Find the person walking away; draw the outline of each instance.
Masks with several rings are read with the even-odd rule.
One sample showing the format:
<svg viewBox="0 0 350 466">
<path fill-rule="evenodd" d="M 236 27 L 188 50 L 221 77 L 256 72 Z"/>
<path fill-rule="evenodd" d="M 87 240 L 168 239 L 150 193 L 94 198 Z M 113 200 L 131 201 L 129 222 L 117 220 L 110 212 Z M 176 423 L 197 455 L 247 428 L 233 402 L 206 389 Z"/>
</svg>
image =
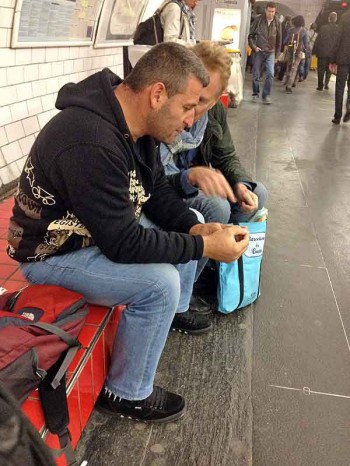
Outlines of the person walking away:
<svg viewBox="0 0 350 466">
<path fill-rule="evenodd" d="M 331 12 L 328 17 L 328 24 L 321 26 L 320 30 L 313 47 L 313 54 L 317 56 L 318 85 L 317 90 L 320 91 L 324 89 L 328 90 L 331 74 L 329 67 L 331 57 L 338 35 L 337 16 L 337 12 Z"/>
<path fill-rule="evenodd" d="M 332 122 L 335 124 L 339 124 L 342 116 L 343 100 L 345 85 L 347 81 L 347 88 L 348 96 L 347 94 L 346 112 L 343 119 L 344 123 L 350 121 L 350 11 L 343 14 L 340 21 L 337 40 L 332 53 L 330 68 L 331 72 L 336 73 L 335 106 L 335 113 Z"/>
<path fill-rule="evenodd" d="M 260 79 L 262 67 L 265 64 L 266 72 L 266 76 L 262 96 L 263 103 L 267 104 L 271 104 L 271 100 L 270 96 L 273 83 L 274 73 L 274 67 L 275 59 L 280 52 L 281 44 L 281 24 L 276 18 L 276 4 L 272 2 L 268 2 L 266 6 L 265 11 L 261 16 L 255 19 L 251 27 L 248 39 L 249 44 L 254 52 L 253 79 L 252 89 L 253 93 L 253 102 L 258 102 L 260 91 Z"/>
<path fill-rule="evenodd" d="M 160 17 L 164 33 L 164 42 L 175 42 L 184 45 L 193 45 L 196 43 L 195 30 L 196 17 L 194 11 L 197 5 L 200 0 L 174 0 L 169 3 L 169 0 L 165 0 L 160 7 L 161 9 L 164 5 L 169 4 L 163 10 Z"/>
<path fill-rule="evenodd" d="M 287 46 L 287 58 L 286 89 L 286 93 L 292 93 L 292 86 L 294 87 L 296 82 L 296 78 L 300 63 L 305 56 L 306 53 L 310 52 L 309 42 L 307 32 L 305 28 L 305 22 L 303 16 L 299 15 L 292 19 L 293 27 L 289 30 L 285 45 Z"/>
</svg>

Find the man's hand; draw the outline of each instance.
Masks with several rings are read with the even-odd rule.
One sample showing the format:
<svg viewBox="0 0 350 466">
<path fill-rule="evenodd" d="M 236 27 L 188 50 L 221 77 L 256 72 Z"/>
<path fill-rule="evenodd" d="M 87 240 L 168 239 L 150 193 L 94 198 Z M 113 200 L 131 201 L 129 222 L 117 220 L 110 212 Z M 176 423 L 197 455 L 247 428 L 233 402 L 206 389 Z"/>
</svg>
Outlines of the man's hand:
<svg viewBox="0 0 350 466">
<path fill-rule="evenodd" d="M 245 213 L 254 212 L 258 207 L 258 198 L 256 194 L 255 194 L 251 191 L 242 183 L 237 183 L 235 186 L 235 192 L 237 200 L 240 205 L 242 212 L 247 212 Z"/>
<path fill-rule="evenodd" d="M 229 184 L 221 172 L 207 167 L 199 166 L 197 167 L 192 167 L 189 171 L 188 175 L 188 179 L 189 183 L 195 186 L 198 186 L 201 191 L 207 196 L 218 196 L 222 198 L 227 199 L 232 203 L 236 202 L 236 198 Z"/>
<path fill-rule="evenodd" d="M 260 52 L 262 49 L 259 47 L 255 47 L 254 51 L 255 49 L 255 52 Z"/>
<path fill-rule="evenodd" d="M 206 236 L 211 234 L 215 232 L 216 231 L 221 230 L 227 226 L 220 223 L 212 223 L 200 224 L 202 223 L 194 225 L 189 231 L 189 234 L 193 235 L 197 235 Z"/>
<path fill-rule="evenodd" d="M 329 70 L 331 73 L 336 75 L 337 73 L 337 64 L 333 63 L 329 64 Z"/>
<path fill-rule="evenodd" d="M 238 259 L 246 250 L 249 244 L 249 234 L 247 229 L 239 226 L 226 226 L 224 229 L 216 231 L 208 236 L 203 236 L 204 246 L 203 256 L 208 257 L 214 260 L 224 262 L 231 262 Z"/>
</svg>

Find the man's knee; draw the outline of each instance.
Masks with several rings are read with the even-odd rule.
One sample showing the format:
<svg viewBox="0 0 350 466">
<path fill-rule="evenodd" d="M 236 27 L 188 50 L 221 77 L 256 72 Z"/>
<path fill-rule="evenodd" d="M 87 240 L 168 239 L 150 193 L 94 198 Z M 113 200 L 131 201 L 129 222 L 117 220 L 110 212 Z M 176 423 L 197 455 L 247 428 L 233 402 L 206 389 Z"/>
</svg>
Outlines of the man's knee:
<svg viewBox="0 0 350 466">
<path fill-rule="evenodd" d="M 261 209 L 266 203 L 268 199 L 268 192 L 266 187 L 260 182 L 256 182 L 256 186 L 257 185 L 254 190 L 254 193 L 257 195 L 258 199 L 258 209 Z"/>
<path fill-rule="evenodd" d="M 219 197 L 211 197 L 207 199 L 205 211 L 203 214 L 207 221 L 221 223 L 225 224 L 229 222 L 231 211 L 230 203 L 226 200 Z"/>
<path fill-rule="evenodd" d="M 176 309 L 179 301 L 181 291 L 180 286 L 180 276 L 178 270 L 171 264 L 162 263 L 164 264 L 156 264 L 152 270 L 152 276 L 147 277 L 150 296 L 157 296 L 161 295 L 167 305 L 172 309 Z"/>
</svg>

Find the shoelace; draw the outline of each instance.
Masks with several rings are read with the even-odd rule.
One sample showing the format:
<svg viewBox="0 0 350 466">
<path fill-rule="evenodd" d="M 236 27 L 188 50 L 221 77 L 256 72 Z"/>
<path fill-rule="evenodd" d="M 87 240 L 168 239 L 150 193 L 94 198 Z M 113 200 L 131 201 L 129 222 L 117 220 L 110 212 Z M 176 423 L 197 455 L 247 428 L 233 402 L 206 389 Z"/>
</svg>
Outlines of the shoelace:
<svg viewBox="0 0 350 466">
<path fill-rule="evenodd" d="M 143 405 L 152 409 L 158 409 L 163 410 L 166 399 L 166 391 L 160 387 L 154 386 L 153 392 L 152 393 L 149 397 L 144 400 Z"/>
</svg>

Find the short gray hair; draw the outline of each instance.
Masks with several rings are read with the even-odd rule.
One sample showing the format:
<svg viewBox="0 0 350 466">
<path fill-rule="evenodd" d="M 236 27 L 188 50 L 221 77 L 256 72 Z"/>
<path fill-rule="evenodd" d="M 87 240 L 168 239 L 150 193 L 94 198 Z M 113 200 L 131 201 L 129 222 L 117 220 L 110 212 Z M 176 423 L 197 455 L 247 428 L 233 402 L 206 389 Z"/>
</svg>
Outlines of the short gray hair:
<svg viewBox="0 0 350 466">
<path fill-rule="evenodd" d="M 328 17 L 328 21 L 332 23 L 336 23 L 337 21 L 337 13 L 335 12 L 331 12 Z"/>
<path fill-rule="evenodd" d="M 176 94 L 181 93 L 185 90 L 189 78 L 194 77 L 198 79 L 205 88 L 209 82 L 208 74 L 201 60 L 194 52 L 182 45 L 171 42 L 166 42 L 154 46 L 144 55 L 140 58 L 131 72 L 124 81 L 124 84 L 131 88 L 135 92 L 141 91 L 148 86 L 161 81 L 165 86 L 168 96 L 171 97 Z"/>
</svg>

